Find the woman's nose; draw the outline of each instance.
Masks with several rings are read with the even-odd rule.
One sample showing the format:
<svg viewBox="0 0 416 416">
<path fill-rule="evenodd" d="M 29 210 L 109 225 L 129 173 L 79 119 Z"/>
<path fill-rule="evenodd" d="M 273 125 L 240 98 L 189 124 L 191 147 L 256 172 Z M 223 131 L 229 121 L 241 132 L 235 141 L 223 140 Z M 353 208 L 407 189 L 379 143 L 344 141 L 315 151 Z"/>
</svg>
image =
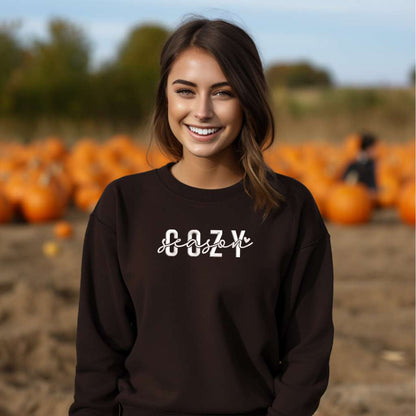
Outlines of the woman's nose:
<svg viewBox="0 0 416 416">
<path fill-rule="evenodd" d="M 196 117 L 201 120 L 208 119 L 212 117 L 213 115 L 213 109 L 211 100 L 209 96 L 200 96 L 196 101 L 195 117 Z"/>
</svg>

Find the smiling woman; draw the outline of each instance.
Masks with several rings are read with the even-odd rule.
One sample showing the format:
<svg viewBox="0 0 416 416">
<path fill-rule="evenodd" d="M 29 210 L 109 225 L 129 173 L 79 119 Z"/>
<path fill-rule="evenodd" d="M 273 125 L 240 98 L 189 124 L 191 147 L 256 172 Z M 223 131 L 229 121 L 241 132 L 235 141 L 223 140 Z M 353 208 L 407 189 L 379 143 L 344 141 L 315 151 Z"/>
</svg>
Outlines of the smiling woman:
<svg viewBox="0 0 416 416">
<path fill-rule="evenodd" d="M 261 416 L 311 416 L 316 409 L 328 383 L 330 355 L 334 331 L 332 318 L 333 274 L 330 237 L 311 192 L 299 181 L 271 170 L 264 161 L 262 152 L 274 139 L 274 128 L 262 66 L 256 47 L 246 32 L 229 22 L 202 18 L 185 22 L 168 39 L 162 51 L 160 78 L 153 121 L 153 133 L 164 151 L 175 160 L 159 168 L 122 177 L 107 186 L 90 216 L 84 240 L 77 335 L 77 366 L 74 401 L 69 410 L 70 416 L 115 415 L 117 411 L 125 416 L 196 416 L 200 415 Z"/>
<path fill-rule="evenodd" d="M 166 43 L 161 54 L 161 75 L 157 95 L 157 102 L 153 117 L 152 140 L 156 140 L 162 151 L 176 160 L 170 171 L 179 181 L 190 186 L 206 189 L 219 189 L 243 179 L 244 189 L 253 200 L 257 212 L 263 211 L 263 219 L 284 201 L 284 196 L 267 180 L 274 174 L 263 158 L 263 151 L 272 145 L 274 140 L 274 121 L 269 102 L 270 96 L 257 48 L 251 38 L 240 27 L 218 19 L 202 25 L 196 21 L 184 24 Z"/>
</svg>

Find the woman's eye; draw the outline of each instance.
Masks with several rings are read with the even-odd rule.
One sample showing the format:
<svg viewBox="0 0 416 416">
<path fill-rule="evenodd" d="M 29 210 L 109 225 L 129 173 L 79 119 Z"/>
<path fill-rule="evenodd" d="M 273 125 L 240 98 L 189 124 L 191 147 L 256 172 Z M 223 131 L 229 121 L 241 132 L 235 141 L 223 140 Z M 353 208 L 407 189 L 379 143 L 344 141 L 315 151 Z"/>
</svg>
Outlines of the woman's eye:
<svg viewBox="0 0 416 416">
<path fill-rule="evenodd" d="M 193 93 L 191 90 L 187 89 L 182 89 L 174 91 L 179 94 L 187 96 Z M 222 90 L 220 91 L 215 92 L 215 95 L 219 94 L 221 95 L 228 96 L 232 97 L 234 95 L 229 91 Z"/>
<path fill-rule="evenodd" d="M 231 95 L 233 94 L 229 91 L 219 91 L 216 93 L 221 93 L 221 95 L 233 96 Z"/>
<path fill-rule="evenodd" d="M 177 90 L 176 93 L 181 94 L 186 92 L 187 93 L 189 92 L 192 93 L 192 91 L 188 89 L 179 89 L 181 90 Z M 184 95 L 188 95 L 189 94 L 184 94 Z"/>
</svg>

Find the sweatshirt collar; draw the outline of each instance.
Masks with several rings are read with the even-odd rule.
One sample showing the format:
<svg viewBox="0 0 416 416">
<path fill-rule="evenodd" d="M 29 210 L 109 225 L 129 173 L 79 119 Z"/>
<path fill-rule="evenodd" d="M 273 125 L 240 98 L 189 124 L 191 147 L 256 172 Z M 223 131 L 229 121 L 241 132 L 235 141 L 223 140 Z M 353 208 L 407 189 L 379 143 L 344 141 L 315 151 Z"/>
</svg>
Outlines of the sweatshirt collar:
<svg viewBox="0 0 416 416">
<path fill-rule="evenodd" d="M 188 185 L 180 181 L 171 173 L 171 168 L 176 162 L 169 162 L 155 171 L 163 184 L 175 193 L 187 199 L 203 202 L 218 202 L 245 193 L 242 179 L 238 182 L 230 186 L 224 188 L 212 189 L 199 188 Z"/>
</svg>

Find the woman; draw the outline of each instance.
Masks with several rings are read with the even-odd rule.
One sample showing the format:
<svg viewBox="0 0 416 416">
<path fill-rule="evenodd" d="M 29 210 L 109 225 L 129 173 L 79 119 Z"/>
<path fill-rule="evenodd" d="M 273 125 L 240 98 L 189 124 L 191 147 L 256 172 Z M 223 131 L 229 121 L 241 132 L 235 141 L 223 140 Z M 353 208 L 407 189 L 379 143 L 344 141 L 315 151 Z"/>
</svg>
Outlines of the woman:
<svg viewBox="0 0 416 416">
<path fill-rule="evenodd" d="M 327 386 L 334 328 L 332 320 L 333 273 L 330 237 L 312 195 L 304 185 L 292 178 L 272 171 L 265 163 L 261 152 L 274 140 L 274 127 L 261 61 L 253 41 L 244 30 L 227 21 L 194 18 L 182 24 L 168 39 L 161 54 L 161 74 L 153 120 L 153 133 L 162 149 L 175 160 L 159 168 L 119 178 L 108 185 L 90 216 L 84 240 L 77 335 L 77 360 L 74 401 L 69 410 L 70 415 L 122 415 L 134 416 L 205 414 L 306 416 L 314 413 Z"/>
</svg>

